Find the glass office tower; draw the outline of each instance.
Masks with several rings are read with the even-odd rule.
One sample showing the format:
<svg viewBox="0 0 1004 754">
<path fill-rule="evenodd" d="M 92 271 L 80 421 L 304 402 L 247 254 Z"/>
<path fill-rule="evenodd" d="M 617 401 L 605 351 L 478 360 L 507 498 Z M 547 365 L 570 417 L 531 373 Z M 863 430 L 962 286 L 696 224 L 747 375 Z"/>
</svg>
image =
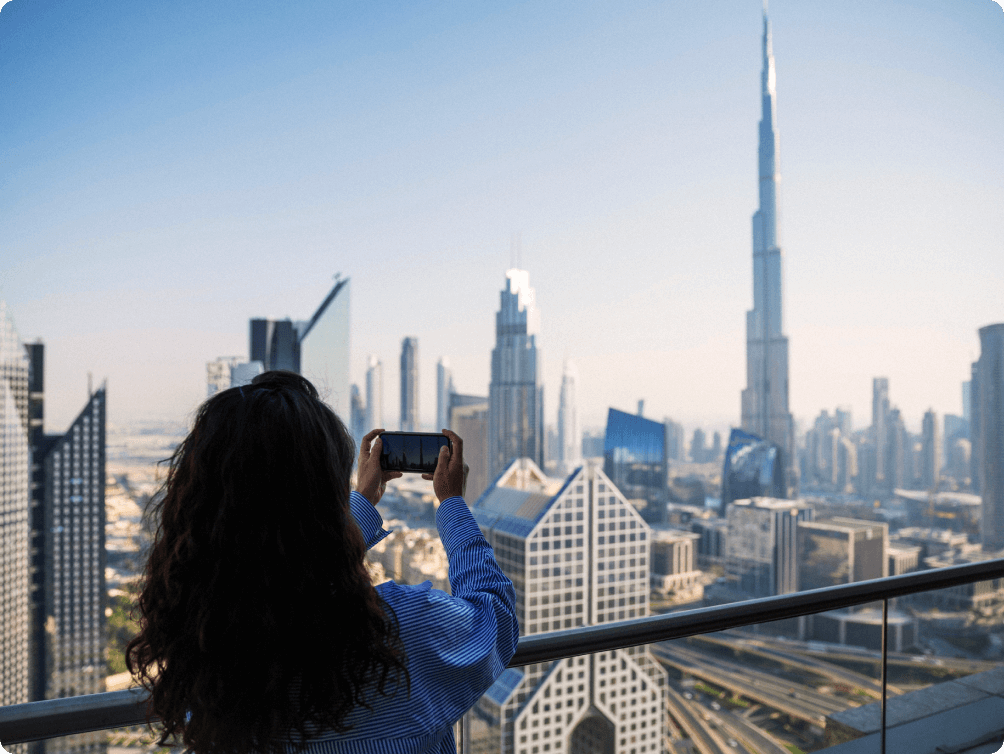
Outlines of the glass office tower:
<svg viewBox="0 0 1004 754">
<path fill-rule="evenodd" d="M 307 323 L 298 327 L 299 372 L 314 384 L 321 396 L 346 423 L 350 420 L 349 356 L 350 352 L 350 298 L 349 279 L 338 281 Z"/>
<path fill-rule="evenodd" d="M 87 404 L 64 435 L 50 436 L 44 463 L 43 519 L 45 523 L 43 554 L 44 587 L 43 592 L 44 645 L 39 648 L 45 663 L 45 698 L 49 699 L 105 692 L 107 646 L 105 609 L 107 602 L 105 575 L 105 424 L 106 389 L 102 387 L 91 395 Z M 46 741 L 45 754 L 101 754 L 107 750 L 105 731 L 95 731 Z"/>
<path fill-rule="evenodd" d="M 604 446 L 604 472 L 630 500 L 645 501 L 644 507 L 636 502 L 643 517 L 648 523 L 660 523 L 665 521 L 667 497 L 666 429 L 662 423 L 610 408 L 608 414 Z"/>
<path fill-rule="evenodd" d="M 720 515 L 725 516 L 728 504 L 732 501 L 745 498 L 762 497 L 782 498 L 786 495 L 785 468 L 780 460 L 777 447 L 756 436 L 738 429 L 732 429 L 726 450 L 722 476 L 722 489 Z"/>
<path fill-rule="evenodd" d="M 349 280 L 336 276 L 335 284 L 309 320 L 294 322 L 289 319 L 273 320 L 258 318 L 250 320 L 250 362 L 261 362 L 265 370 L 288 370 L 301 374 L 313 383 L 322 397 L 347 424 L 350 420 L 349 349 L 350 345 L 350 295 Z"/>
</svg>

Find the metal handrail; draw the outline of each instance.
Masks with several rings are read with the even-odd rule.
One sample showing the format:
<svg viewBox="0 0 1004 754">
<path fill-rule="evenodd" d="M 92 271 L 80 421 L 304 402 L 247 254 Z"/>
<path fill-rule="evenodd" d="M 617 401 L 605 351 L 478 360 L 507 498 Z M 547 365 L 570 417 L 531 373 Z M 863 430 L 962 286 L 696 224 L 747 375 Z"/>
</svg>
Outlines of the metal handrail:
<svg viewBox="0 0 1004 754">
<path fill-rule="evenodd" d="M 811 614 L 953 586 L 1004 577 L 1003 558 L 771 597 L 642 618 L 599 626 L 583 627 L 522 638 L 509 667 L 555 660 L 567 657 L 664 641 Z M 5 745 L 33 741 L 91 731 L 146 724 L 147 693 L 140 686 L 125 690 L 49 700 L 0 707 L 0 743 Z"/>
</svg>

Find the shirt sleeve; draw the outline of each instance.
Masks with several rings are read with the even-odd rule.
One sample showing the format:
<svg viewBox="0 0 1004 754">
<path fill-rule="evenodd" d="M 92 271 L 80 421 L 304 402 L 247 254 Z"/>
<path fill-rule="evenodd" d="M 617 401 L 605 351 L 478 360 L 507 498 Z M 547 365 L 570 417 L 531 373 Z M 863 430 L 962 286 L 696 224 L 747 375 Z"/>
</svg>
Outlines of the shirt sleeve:
<svg viewBox="0 0 1004 754">
<path fill-rule="evenodd" d="M 406 649 L 412 686 L 411 702 L 416 724 L 421 726 L 450 724 L 460 718 L 505 670 L 516 649 L 519 635 L 513 584 L 496 562 L 492 549 L 482 534 L 464 500 L 455 496 L 443 501 L 437 512 L 437 525 L 449 562 L 450 594 L 432 588 L 428 582 L 421 587 L 392 586 L 391 591 L 413 590 L 411 599 L 400 601 L 395 607 Z"/>
<path fill-rule="evenodd" d="M 383 529 L 383 522 L 382 517 L 375 507 L 359 492 L 352 490 L 350 494 L 350 511 L 364 538 L 367 550 L 371 548 L 390 533 Z"/>
</svg>

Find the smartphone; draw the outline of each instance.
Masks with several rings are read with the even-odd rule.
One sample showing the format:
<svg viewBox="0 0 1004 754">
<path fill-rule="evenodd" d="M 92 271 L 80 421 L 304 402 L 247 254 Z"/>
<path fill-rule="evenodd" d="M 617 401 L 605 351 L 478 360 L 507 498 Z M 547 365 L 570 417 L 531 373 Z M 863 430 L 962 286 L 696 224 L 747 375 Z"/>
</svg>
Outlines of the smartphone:
<svg viewBox="0 0 1004 754">
<path fill-rule="evenodd" d="M 431 474 L 435 471 L 441 447 L 450 447 L 450 439 L 441 433 L 385 432 L 379 435 L 382 442 L 380 461 L 382 470 Z"/>
</svg>

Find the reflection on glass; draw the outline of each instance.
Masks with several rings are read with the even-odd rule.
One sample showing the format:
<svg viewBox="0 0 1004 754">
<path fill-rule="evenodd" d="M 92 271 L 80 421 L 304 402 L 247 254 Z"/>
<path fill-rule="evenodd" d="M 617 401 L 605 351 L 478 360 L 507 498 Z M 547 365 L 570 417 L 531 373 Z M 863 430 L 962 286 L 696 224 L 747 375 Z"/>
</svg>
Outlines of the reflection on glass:
<svg viewBox="0 0 1004 754">
<path fill-rule="evenodd" d="M 438 436 L 426 436 L 421 438 L 422 442 L 422 457 L 421 461 L 423 471 L 427 473 L 432 473 L 436 467 L 440 448 L 442 444 L 441 440 L 446 439 Z"/>
</svg>

